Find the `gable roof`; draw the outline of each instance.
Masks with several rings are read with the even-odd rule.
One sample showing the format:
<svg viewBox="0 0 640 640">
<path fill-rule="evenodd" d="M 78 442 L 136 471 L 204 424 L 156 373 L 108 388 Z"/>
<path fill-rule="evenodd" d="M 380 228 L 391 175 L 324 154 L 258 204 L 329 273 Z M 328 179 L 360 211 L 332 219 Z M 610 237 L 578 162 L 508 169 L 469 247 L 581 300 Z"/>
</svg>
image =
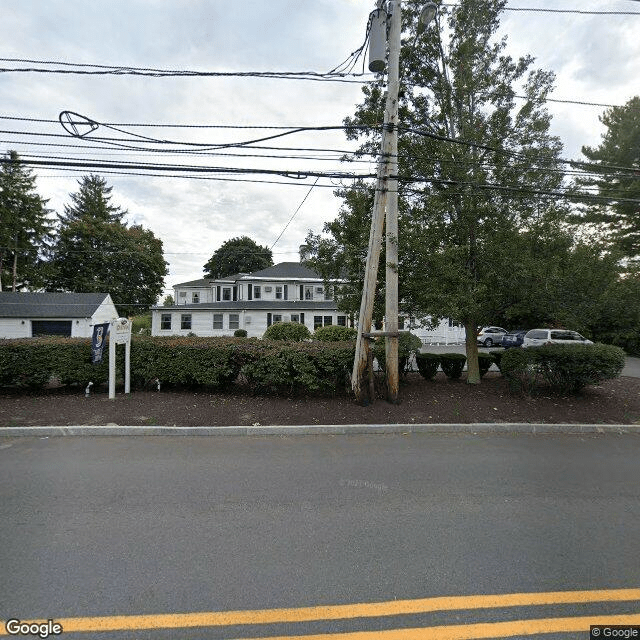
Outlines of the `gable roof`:
<svg viewBox="0 0 640 640">
<path fill-rule="evenodd" d="M 323 280 L 319 274 L 298 262 L 283 262 L 267 268 L 244 275 L 242 279 L 261 278 L 287 278 L 304 279 Z"/>
<path fill-rule="evenodd" d="M 216 282 L 236 282 L 242 280 L 244 281 L 254 279 L 298 279 L 322 281 L 322 277 L 319 274 L 298 262 L 283 262 L 267 268 L 249 273 L 238 273 L 223 277 L 214 279 L 208 278 L 179 283 L 172 286 L 177 287 L 208 287 L 212 285 Z"/>
<path fill-rule="evenodd" d="M 90 318 L 102 304 L 113 304 L 108 293 L 77 293 L 41 292 L 37 293 L 23 292 L 0 292 L 0 317 L 19 318 Z"/>
</svg>

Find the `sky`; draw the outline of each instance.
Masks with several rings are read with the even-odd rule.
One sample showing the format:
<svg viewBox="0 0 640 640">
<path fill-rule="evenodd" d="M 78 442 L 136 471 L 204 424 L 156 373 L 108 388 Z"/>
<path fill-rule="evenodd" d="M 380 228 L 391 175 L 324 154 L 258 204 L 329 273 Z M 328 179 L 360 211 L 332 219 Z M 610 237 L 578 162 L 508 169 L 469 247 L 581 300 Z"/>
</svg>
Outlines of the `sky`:
<svg viewBox="0 0 640 640">
<path fill-rule="evenodd" d="M 203 277 L 203 265 L 226 240 L 244 235 L 273 250 L 274 262 L 298 261 L 298 251 L 309 230 L 319 233 L 324 223 L 335 219 L 342 203 L 333 192 L 350 182 L 340 177 L 305 177 L 305 171 L 375 173 L 374 160 L 355 166 L 339 162 L 341 154 L 355 148 L 340 130 L 305 131 L 253 145 L 255 149 L 219 148 L 215 155 L 169 154 L 166 149 L 197 151 L 195 144 L 217 146 L 279 134 L 285 130 L 254 127 L 337 127 L 361 101 L 361 83 L 246 77 L 146 77 L 138 75 L 92 75 L 0 72 L 0 154 L 12 149 L 24 157 L 59 157 L 79 163 L 90 159 L 277 170 L 283 174 L 199 174 L 194 178 L 176 177 L 175 171 L 117 175 L 99 169 L 37 168 L 37 189 L 53 211 L 62 212 L 83 175 L 99 172 L 113 188 L 112 202 L 128 211 L 127 221 L 152 230 L 162 241 L 170 272 L 165 281 L 165 296 L 174 284 Z M 0 68 L 66 68 L 60 64 L 48 67 L 31 62 L 17 63 L 5 59 L 212 72 L 329 72 L 361 45 L 374 0 L 238 0 L 229 3 L 218 0 L 3 0 L 0 9 Z M 508 52 L 514 57 L 531 54 L 537 67 L 556 73 L 555 100 L 621 105 L 640 92 L 640 0 L 509 0 L 499 33 L 508 37 Z M 579 158 L 582 145 L 597 146 L 605 129 L 598 120 L 605 107 L 549 101 L 553 133 L 562 139 L 565 158 Z M 78 139 L 69 135 L 57 120 L 62 111 L 71 111 L 101 124 L 97 129 Z M 639 15 L 599 15 L 516 10 L 521 9 L 634 12 Z M 284 147 L 333 151 L 282 151 Z"/>
</svg>

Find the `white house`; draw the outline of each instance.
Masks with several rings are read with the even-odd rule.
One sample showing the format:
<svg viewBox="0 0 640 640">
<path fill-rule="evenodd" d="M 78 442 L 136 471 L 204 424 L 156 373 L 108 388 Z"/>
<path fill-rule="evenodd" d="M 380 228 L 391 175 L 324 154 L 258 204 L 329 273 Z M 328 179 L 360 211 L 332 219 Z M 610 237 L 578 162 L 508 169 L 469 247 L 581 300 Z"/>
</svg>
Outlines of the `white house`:
<svg viewBox="0 0 640 640">
<path fill-rule="evenodd" d="M 152 308 L 152 336 L 193 334 L 200 336 L 231 336 L 237 328 L 246 330 L 249 337 L 260 337 L 271 324 L 278 322 L 295 322 L 303 324 L 312 332 L 318 327 L 332 325 L 349 326 L 348 315 L 338 310 L 332 295 L 331 287 L 326 287 L 322 278 L 315 272 L 297 262 L 284 262 L 253 273 L 241 273 L 218 279 L 204 279 L 181 283 L 174 286 L 174 306 L 156 306 Z"/>
<path fill-rule="evenodd" d="M 58 293 L 0 292 L 0 338 L 22 338 L 43 335 L 58 335 L 70 337 L 92 337 L 92 325 L 107 322 L 119 316 L 109 294 L 105 293 Z"/>
</svg>

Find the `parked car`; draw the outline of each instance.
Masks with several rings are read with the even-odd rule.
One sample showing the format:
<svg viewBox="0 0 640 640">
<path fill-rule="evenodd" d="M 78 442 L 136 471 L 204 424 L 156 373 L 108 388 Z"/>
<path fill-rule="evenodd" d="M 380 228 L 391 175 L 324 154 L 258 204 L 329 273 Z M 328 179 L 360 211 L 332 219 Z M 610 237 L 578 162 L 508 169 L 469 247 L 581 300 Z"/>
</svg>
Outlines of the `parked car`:
<svg viewBox="0 0 640 640">
<path fill-rule="evenodd" d="M 502 328 L 494 326 L 482 327 L 477 336 L 477 340 L 478 344 L 487 347 L 501 344 L 503 336 L 507 334 L 506 330 Z"/>
<path fill-rule="evenodd" d="M 593 342 L 587 339 L 577 332 L 563 329 L 534 329 L 529 331 L 525 334 L 522 346 L 527 347 L 540 346 L 546 344 L 593 344 Z"/>
<path fill-rule="evenodd" d="M 502 345 L 505 349 L 517 347 L 521 347 L 523 343 L 524 337 L 528 330 L 519 329 L 510 332 L 503 336 L 502 341 Z"/>
</svg>

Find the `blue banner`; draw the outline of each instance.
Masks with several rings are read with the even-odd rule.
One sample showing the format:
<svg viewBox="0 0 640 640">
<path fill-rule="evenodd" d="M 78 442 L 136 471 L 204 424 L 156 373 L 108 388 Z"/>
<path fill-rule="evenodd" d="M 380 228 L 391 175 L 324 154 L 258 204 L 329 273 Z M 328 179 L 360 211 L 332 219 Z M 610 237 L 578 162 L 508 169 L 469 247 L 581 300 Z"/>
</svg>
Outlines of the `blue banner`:
<svg viewBox="0 0 640 640">
<path fill-rule="evenodd" d="M 94 325 L 92 341 L 92 364 L 99 364 L 102 360 L 103 351 L 109 329 L 109 323 L 104 323 L 102 324 Z"/>
</svg>

